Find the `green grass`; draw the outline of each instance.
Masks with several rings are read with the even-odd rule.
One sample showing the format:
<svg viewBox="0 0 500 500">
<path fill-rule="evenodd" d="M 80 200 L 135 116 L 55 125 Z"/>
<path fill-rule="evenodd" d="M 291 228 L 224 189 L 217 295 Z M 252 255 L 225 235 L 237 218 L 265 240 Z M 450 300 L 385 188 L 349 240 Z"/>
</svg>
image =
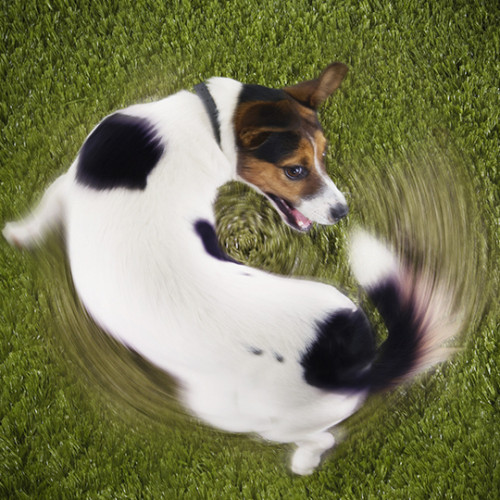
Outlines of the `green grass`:
<svg viewBox="0 0 500 500">
<path fill-rule="evenodd" d="M 131 103 L 155 99 L 216 74 L 271 86 L 282 86 L 315 76 L 331 60 L 345 61 L 352 68 L 344 85 L 322 110 L 322 121 L 330 143 L 329 170 L 348 196 L 352 210 L 348 222 L 303 236 L 290 232 L 265 202 L 246 188 L 231 185 L 223 189 L 218 205 L 220 240 L 237 258 L 276 272 L 313 276 L 328 282 L 338 282 L 354 296 L 357 292 L 346 269 L 345 234 L 351 224 L 363 223 L 402 245 L 409 234 L 414 245 L 404 251 L 457 286 L 456 302 L 466 313 L 467 325 L 461 353 L 449 363 L 389 396 L 375 398 L 344 426 L 349 433 L 316 474 L 305 478 L 290 476 L 285 463 L 288 449 L 210 430 L 180 416 L 169 399 L 146 375 L 151 369 L 128 369 L 131 361 L 87 322 L 72 302 L 59 250 L 54 257 L 17 252 L 0 241 L 0 498 L 414 498 L 496 498 L 500 489 L 500 355 L 498 333 L 499 112 L 500 8 L 488 1 L 304 1 L 164 2 L 27 0 L 23 2 L 3 2 L 0 8 L 0 123 L 0 225 L 24 213 L 38 198 L 50 181 L 69 166 L 86 135 L 105 114 Z M 131 378 L 113 389 L 95 360 L 108 360 L 115 379 Z M 59 278 L 46 283 L 49 266 Z M 154 415 L 146 419 L 133 406 Z M 86 357 L 74 355 L 80 346 Z"/>
</svg>

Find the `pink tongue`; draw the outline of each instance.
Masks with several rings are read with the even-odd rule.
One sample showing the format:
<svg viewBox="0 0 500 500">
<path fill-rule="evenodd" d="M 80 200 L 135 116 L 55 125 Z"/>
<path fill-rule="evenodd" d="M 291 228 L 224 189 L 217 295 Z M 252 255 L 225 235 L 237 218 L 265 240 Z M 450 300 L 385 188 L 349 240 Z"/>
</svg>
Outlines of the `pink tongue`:
<svg viewBox="0 0 500 500">
<path fill-rule="evenodd" d="M 291 208 L 291 214 L 293 217 L 298 227 L 302 229 L 307 229 L 312 225 L 312 221 L 310 220 L 297 210 L 297 209 L 293 208 L 292 210 Z"/>
</svg>

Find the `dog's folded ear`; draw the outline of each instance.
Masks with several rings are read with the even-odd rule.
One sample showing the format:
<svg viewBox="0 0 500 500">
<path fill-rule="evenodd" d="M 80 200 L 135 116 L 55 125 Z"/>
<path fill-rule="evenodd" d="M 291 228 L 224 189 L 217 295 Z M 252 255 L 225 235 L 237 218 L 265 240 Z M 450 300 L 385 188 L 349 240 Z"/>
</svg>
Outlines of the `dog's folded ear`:
<svg viewBox="0 0 500 500">
<path fill-rule="evenodd" d="M 289 100 L 284 99 L 276 102 L 251 102 L 241 107 L 235 118 L 235 127 L 238 145 L 246 149 L 250 149 L 255 148 L 262 144 L 271 133 L 276 132 L 283 132 L 297 129 L 300 125 L 300 117 Z"/>
<path fill-rule="evenodd" d="M 299 102 L 315 110 L 338 88 L 348 72 L 348 68 L 345 64 L 338 62 L 334 62 L 325 69 L 317 79 L 302 82 L 296 85 L 282 89 Z"/>
</svg>

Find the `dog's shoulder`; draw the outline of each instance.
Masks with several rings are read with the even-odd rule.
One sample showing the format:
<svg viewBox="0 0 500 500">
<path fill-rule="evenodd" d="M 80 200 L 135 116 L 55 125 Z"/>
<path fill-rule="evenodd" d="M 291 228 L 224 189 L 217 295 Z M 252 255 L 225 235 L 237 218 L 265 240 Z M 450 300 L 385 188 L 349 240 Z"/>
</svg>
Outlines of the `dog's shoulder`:
<svg viewBox="0 0 500 500">
<path fill-rule="evenodd" d="M 186 91 L 181 91 L 166 98 L 153 102 L 133 105 L 108 115 L 90 133 L 80 150 L 76 164 L 76 179 L 78 183 L 97 190 L 108 190 L 116 188 L 126 188 L 132 190 L 145 190 L 148 177 L 160 160 L 165 155 L 174 124 L 179 127 L 189 107 L 197 104 L 197 97 Z"/>
</svg>

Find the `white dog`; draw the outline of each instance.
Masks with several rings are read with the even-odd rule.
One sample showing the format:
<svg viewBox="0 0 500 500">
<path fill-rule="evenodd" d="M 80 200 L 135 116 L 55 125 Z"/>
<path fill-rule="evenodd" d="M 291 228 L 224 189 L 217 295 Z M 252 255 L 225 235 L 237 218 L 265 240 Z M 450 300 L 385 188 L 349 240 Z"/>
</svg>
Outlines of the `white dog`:
<svg viewBox="0 0 500 500">
<path fill-rule="evenodd" d="M 422 368 L 435 358 L 441 342 L 456 331 L 448 325 L 437 329 L 443 303 L 423 277 L 413 280 L 385 247 L 362 232 L 352 240 L 351 257 L 355 276 L 378 307 L 390 334 L 380 349 L 376 350 L 372 330 L 363 312 L 335 288 L 315 282 L 273 275 L 239 264 L 227 256 L 217 244 L 213 206 L 219 187 L 230 180 L 242 180 L 269 198 L 286 223 L 298 230 L 308 230 L 312 223 L 331 224 L 347 214 L 346 200 L 325 172 L 324 159 L 326 144 L 315 110 L 339 86 L 348 69 L 342 63 L 333 63 L 315 80 L 277 90 L 217 77 L 196 87 L 196 95 L 185 90 L 157 102 L 132 106 L 107 117 L 89 135 L 69 171 L 53 183 L 32 215 L 18 223 L 8 223 L 3 232 L 10 244 L 25 248 L 40 243 L 49 228 L 63 226 L 75 288 L 87 310 L 100 326 L 120 341 L 178 379 L 186 407 L 205 422 L 226 431 L 254 433 L 273 441 L 297 444 L 291 468 L 297 474 L 310 474 L 320 462 L 321 454 L 335 443 L 328 429 L 353 414 L 370 392 L 388 387 Z"/>
</svg>

